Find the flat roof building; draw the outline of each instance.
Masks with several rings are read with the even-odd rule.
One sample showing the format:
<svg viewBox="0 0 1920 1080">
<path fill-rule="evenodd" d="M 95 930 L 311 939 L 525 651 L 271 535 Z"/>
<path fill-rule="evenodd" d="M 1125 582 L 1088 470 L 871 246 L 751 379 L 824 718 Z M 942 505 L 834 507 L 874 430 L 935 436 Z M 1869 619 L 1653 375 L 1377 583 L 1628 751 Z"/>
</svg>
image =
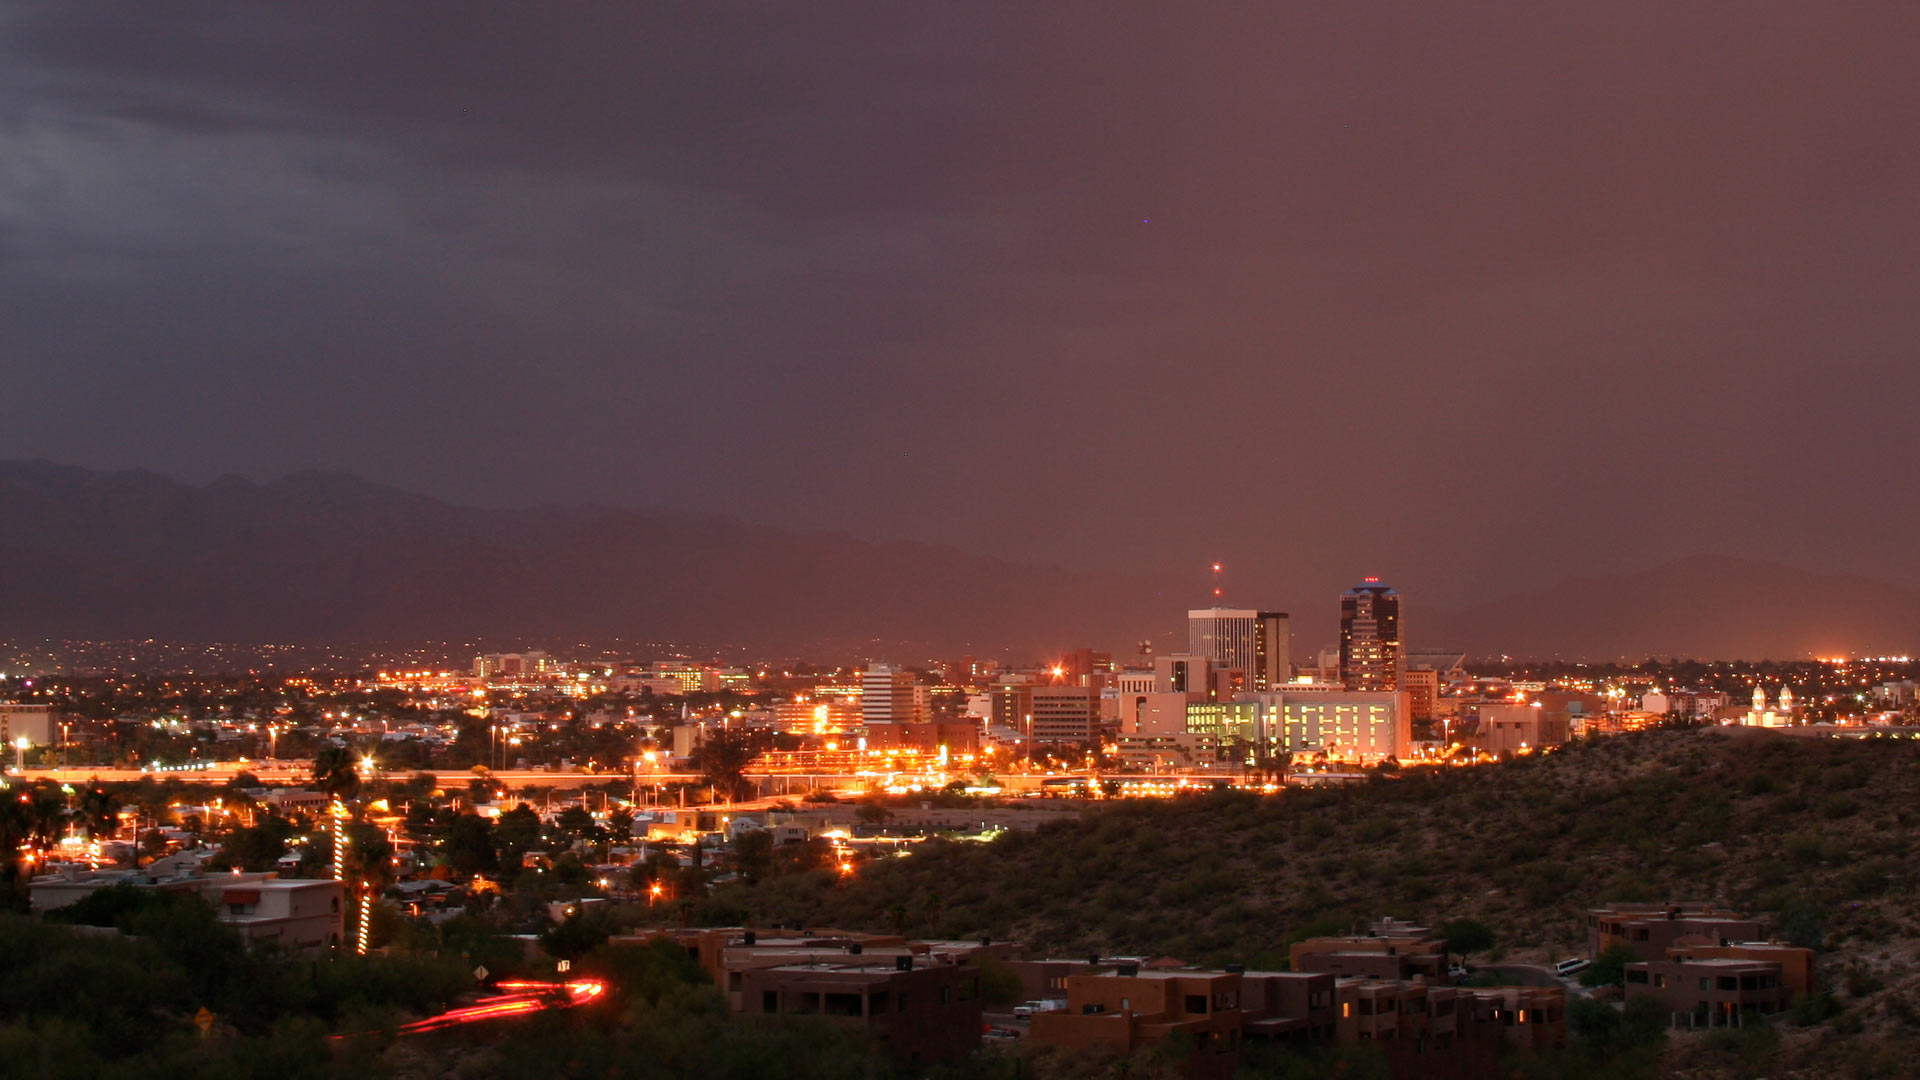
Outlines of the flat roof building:
<svg viewBox="0 0 1920 1080">
<path fill-rule="evenodd" d="M 1760 923 L 1704 902 L 1675 902 L 1671 903 L 1621 903 L 1588 911 L 1589 955 L 1596 957 L 1613 945 L 1627 946 L 1641 962 L 1665 960 L 1669 949 L 1677 945 L 1722 945 L 1761 938 Z"/>
<path fill-rule="evenodd" d="M 901 1064 L 911 1067 L 964 1058 L 978 1047 L 982 1021 L 980 974 L 975 966 L 906 953 L 883 958 L 850 957 L 843 961 L 786 963 L 741 971 L 738 1013 L 814 1017 L 866 1027 Z"/>
</svg>

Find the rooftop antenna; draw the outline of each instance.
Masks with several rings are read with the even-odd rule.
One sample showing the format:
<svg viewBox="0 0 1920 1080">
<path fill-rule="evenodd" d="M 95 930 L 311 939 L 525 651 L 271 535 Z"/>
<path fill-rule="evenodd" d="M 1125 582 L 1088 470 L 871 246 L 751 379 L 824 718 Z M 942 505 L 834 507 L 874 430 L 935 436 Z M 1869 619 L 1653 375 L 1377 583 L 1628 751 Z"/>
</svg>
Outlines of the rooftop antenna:
<svg viewBox="0 0 1920 1080">
<path fill-rule="evenodd" d="M 1211 565 L 1212 579 L 1212 594 L 1216 607 L 1223 603 L 1223 564 L 1216 561 Z"/>
</svg>

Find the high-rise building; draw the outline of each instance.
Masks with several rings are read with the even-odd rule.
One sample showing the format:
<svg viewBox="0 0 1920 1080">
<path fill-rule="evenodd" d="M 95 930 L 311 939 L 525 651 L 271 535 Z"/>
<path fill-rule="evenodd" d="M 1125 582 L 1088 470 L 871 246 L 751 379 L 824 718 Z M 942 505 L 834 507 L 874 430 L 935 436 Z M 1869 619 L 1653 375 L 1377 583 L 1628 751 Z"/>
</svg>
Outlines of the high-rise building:
<svg viewBox="0 0 1920 1080">
<path fill-rule="evenodd" d="M 1249 689 L 1262 692 L 1285 683 L 1291 678 L 1291 643 L 1288 613 L 1217 608 L 1189 610 L 1188 654 L 1212 659 L 1214 666 L 1242 671 Z"/>
<path fill-rule="evenodd" d="M 1030 687 L 1031 720 L 1026 733 L 1031 742 L 1039 744 L 1081 744 L 1094 740 L 1098 734 L 1098 693 L 1090 688 L 1060 685 Z"/>
<path fill-rule="evenodd" d="M 910 672 L 875 663 L 863 674 L 861 702 L 863 724 L 870 725 L 884 723 L 907 723 L 916 721 L 915 708 L 914 678 Z"/>
<path fill-rule="evenodd" d="M 1339 670 L 1341 682 L 1350 690 L 1373 691 L 1391 691 L 1400 689 L 1399 676 L 1403 661 L 1403 643 L 1401 633 L 1401 607 L 1399 594 L 1376 577 L 1368 577 L 1342 595 L 1341 606 Z"/>
</svg>

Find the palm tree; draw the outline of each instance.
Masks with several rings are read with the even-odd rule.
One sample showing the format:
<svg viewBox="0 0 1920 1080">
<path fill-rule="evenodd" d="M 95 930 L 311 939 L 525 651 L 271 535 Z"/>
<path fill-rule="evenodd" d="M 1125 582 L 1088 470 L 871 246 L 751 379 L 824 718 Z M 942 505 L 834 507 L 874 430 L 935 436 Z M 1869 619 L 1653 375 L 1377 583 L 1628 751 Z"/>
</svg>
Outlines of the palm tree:
<svg viewBox="0 0 1920 1080">
<path fill-rule="evenodd" d="M 314 783 L 333 800 L 345 801 L 358 791 L 361 778 L 357 761 L 349 748 L 337 746 L 328 746 L 316 755 L 313 766 Z"/>
<path fill-rule="evenodd" d="M 335 878 L 345 883 L 349 881 L 349 855 L 346 819 L 351 814 L 346 802 L 359 788 L 360 776 L 354 756 L 348 748 L 330 745 L 316 754 L 313 767 L 315 785 L 329 796 L 332 821 L 333 869 Z M 364 918 L 364 900 L 356 901 L 354 888 L 347 887 L 349 910 L 355 913 L 355 918 Z M 349 941 L 356 940 L 355 930 L 351 918 L 347 925 L 345 937 Z"/>
</svg>

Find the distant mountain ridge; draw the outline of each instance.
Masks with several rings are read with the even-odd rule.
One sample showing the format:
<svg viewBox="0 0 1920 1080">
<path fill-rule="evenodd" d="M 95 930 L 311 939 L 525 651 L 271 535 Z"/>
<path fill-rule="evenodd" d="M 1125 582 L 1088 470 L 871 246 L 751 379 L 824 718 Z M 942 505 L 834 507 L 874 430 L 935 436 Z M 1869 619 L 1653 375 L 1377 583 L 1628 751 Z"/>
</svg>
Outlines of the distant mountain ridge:
<svg viewBox="0 0 1920 1080">
<path fill-rule="evenodd" d="M 1812 573 L 1776 563 L 1703 554 L 1629 575 L 1570 578 L 1549 587 L 1450 612 L 1436 612 L 1421 626 L 1450 647 L 1480 655 L 1597 660 L 1685 657 L 1737 659 L 1787 659 L 1826 655 L 1920 655 L 1920 591 L 1855 575 Z"/>
<path fill-rule="evenodd" d="M 959 653 L 1050 652 L 1088 643 L 1124 646 L 1177 627 L 1183 608 L 1173 583 L 1145 577 L 1020 565 L 920 543 L 871 544 L 841 535 L 796 533 L 719 519 L 676 519 L 621 509 L 552 505 L 504 512 L 463 507 L 336 473 L 300 473 L 262 484 L 226 477 L 201 488 L 142 471 L 101 473 L 43 462 L 0 462 L 0 636 L 258 641 L 391 640 L 457 637 L 619 637 L 736 645 L 772 655 L 828 649 L 902 658 Z"/>
<path fill-rule="evenodd" d="M 262 484 L 230 476 L 198 487 L 145 471 L 101 472 L 43 462 L 0 462 L 0 638 L 154 638 L 191 641 L 312 642 L 543 638 L 670 640 L 777 655 L 922 659 L 966 653 L 1029 660 L 1087 644 L 1126 656 L 1140 639 L 1184 643 L 1184 615 L 1193 591 L 1184 579 L 1022 565 L 919 542 L 869 543 L 838 534 L 798 533 L 717 518 L 683 518 L 598 506 L 550 505 L 507 511 L 464 507 L 337 473 L 302 472 Z M 1634 574 L 1579 578 L 1465 609 L 1433 610 L 1408 597 L 1412 645 L 1456 648 L 1474 655 L 1605 660 L 1657 656 L 1745 658 L 1920 652 L 1920 591 L 1884 582 L 1720 556 L 1701 556 Z M 1307 659 L 1318 643 L 1301 638 L 1295 659 Z"/>
</svg>

